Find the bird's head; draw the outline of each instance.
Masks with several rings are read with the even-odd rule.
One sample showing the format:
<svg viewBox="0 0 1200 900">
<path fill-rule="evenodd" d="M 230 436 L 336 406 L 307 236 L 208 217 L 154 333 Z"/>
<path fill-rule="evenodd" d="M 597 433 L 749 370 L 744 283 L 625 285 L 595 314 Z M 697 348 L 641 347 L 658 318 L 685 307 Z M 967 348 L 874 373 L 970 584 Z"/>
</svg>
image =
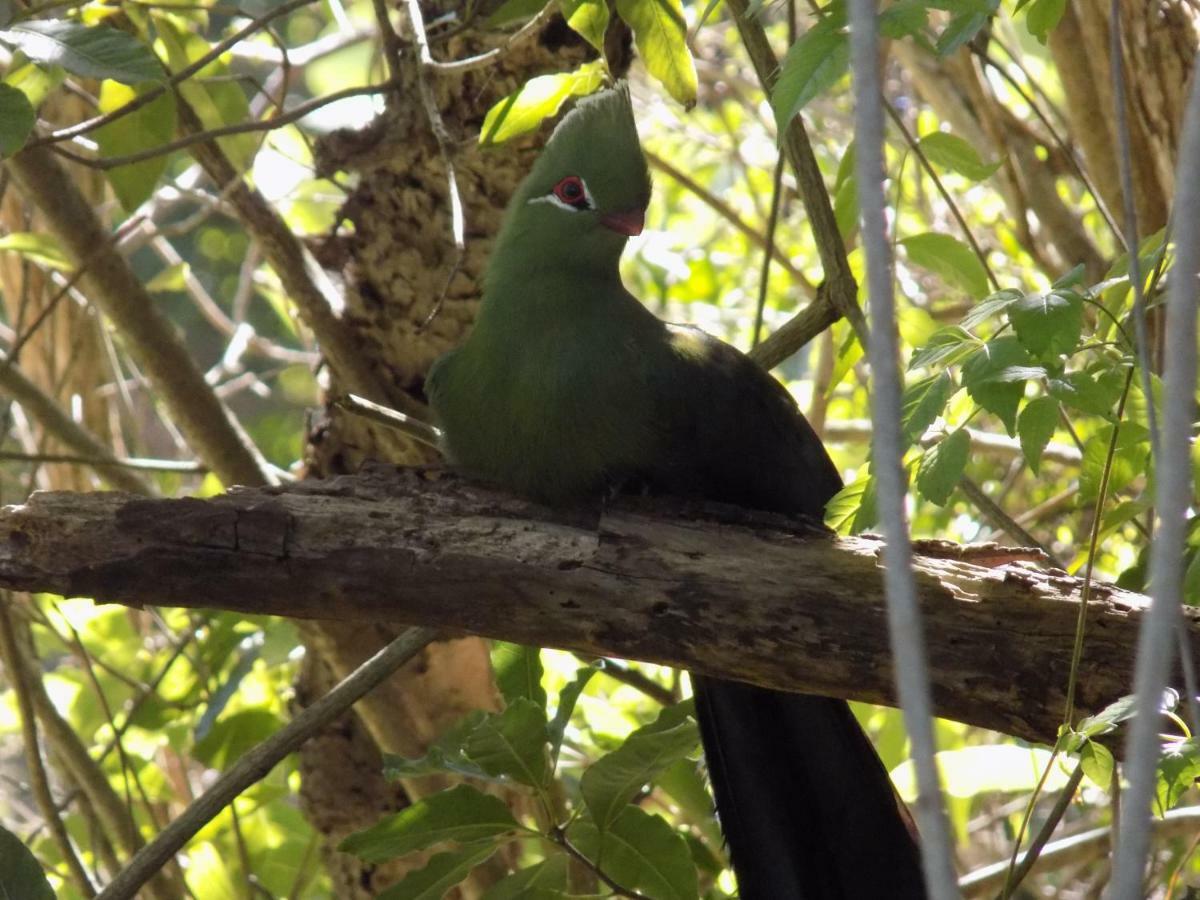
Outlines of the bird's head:
<svg viewBox="0 0 1200 900">
<path fill-rule="evenodd" d="M 627 85 L 621 84 L 584 100 L 560 122 L 513 201 L 511 215 L 524 235 L 553 236 L 553 243 L 583 262 L 615 263 L 628 237 L 641 232 L 651 191 L 647 163 L 639 143 Z"/>
</svg>

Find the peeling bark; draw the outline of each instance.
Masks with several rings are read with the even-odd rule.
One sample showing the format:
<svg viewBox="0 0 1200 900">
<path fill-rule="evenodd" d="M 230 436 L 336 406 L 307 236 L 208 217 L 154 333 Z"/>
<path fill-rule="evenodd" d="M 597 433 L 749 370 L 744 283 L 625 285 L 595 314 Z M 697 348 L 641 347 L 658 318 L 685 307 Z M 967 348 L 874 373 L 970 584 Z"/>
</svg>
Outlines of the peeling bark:
<svg viewBox="0 0 1200 900">
<path fill-rule="evenodd" d="M 338 620 L 362 631 L 377 623 L 434 625 L 451 636 L 476 635 L 661 663 L 768 686 L 895 705 L 881 576 L 882 542 L 871 536 L 837 539 L 803 520 L 718 506 L 647 500 L 562 513 L 480 488 L 435 470 L 376 471 L 275 489 L 239 490 L 212 500 L 146 500 L 120 494 L 45 493 L 0 514 L 0 585 L 131 604 L 176 605 Z M 927 631 L 937 714 L 1043 743 L 1053 743 L 1062 711 L 1082 581 L 1033 563 L 1037 552 L 918 541 L 916 574 Z M 1093 712 L 1130 691 L 1136 632 L 1148 599 L 1107 585 L 1096 585 L 1087 615 L 1087 639 L 1078 686 L 1078 712 Z M 1188 609 L 1190 640 L 1200 654 L 1200 612 Z"/>
</svg>

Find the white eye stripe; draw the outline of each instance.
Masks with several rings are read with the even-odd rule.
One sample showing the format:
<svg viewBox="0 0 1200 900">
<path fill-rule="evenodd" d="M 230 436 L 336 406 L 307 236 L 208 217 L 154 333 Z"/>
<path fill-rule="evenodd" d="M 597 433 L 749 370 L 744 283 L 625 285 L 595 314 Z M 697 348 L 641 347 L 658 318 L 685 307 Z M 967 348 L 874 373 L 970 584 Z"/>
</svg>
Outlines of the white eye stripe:
<svg viewBox="0 0 1200 900">
<path fill-rule="evenodd" d="M 583 188 L 583 198 L 586 202 L 586 207 L 581 208 L 570 204 L 560 199 L 552 188 L 549 193 L 528 200 L 527 204 L 542 203 L 549 203 L 560 208 L 574 213 L 595 208 L 595 203 L 585 181 L 579 177 L 578 184 Z"/>
</svg>

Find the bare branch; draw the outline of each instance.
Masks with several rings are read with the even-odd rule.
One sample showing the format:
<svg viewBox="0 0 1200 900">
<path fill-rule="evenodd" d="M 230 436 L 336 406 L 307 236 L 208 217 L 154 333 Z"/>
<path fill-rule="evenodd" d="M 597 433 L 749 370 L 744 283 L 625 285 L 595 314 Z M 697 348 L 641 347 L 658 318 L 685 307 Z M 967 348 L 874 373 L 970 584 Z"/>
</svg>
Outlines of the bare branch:
<svg viewBox="0 0 1200 900">
<path fill-rule="evenodd" d="M 42 493 L 0 514 L 0 585 L 123 603 L 173 605 L 357 622 L 413 624 L 602 656 L 645 660 L 772 687 L 895 705 L 882 586 L 881 540 L 869 536 L 837 540 L 797 519 L 724 507 L 629 500 L 616 507 L 560 513 L 471 485 L 442 471 L 379 468 L 360 475 L 265 489 L 240 489 L 214 500 L 144 500 L 120 494 Z M 1036 552 L 918 541 L 915 562 L 920 601 L 929 621 L 929 654 L 936 714 L 1052 744 L 1059 726 L 1082 580 L 1032 565 Z M 1087 609 L 1089 634 L 1078 691 L 1080 709 L 1095 712 L 1129 691 L 1135 630 L 1145 614 L 1146 598 L 1098 584 Z M 1200 649 L 1200 611 L 1187 612 L 1191 646 Z"/>
</svg>

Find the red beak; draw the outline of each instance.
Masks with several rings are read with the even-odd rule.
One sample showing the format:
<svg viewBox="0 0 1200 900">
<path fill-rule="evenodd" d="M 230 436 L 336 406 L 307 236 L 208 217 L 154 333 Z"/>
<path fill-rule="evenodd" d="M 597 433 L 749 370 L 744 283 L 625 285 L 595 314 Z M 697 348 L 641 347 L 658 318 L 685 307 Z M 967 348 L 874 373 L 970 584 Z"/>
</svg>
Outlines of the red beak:
<svg viewBox="0 0 1200 900">
<path fill-rule="evenodd" d="M 599 220 L 605 227 L 622 234 L 629 236 L 635 236 L 640 234 L 644 228 L 645 214 L 645 208 L 634 208 L 601 215 Z"/>
</svg>

